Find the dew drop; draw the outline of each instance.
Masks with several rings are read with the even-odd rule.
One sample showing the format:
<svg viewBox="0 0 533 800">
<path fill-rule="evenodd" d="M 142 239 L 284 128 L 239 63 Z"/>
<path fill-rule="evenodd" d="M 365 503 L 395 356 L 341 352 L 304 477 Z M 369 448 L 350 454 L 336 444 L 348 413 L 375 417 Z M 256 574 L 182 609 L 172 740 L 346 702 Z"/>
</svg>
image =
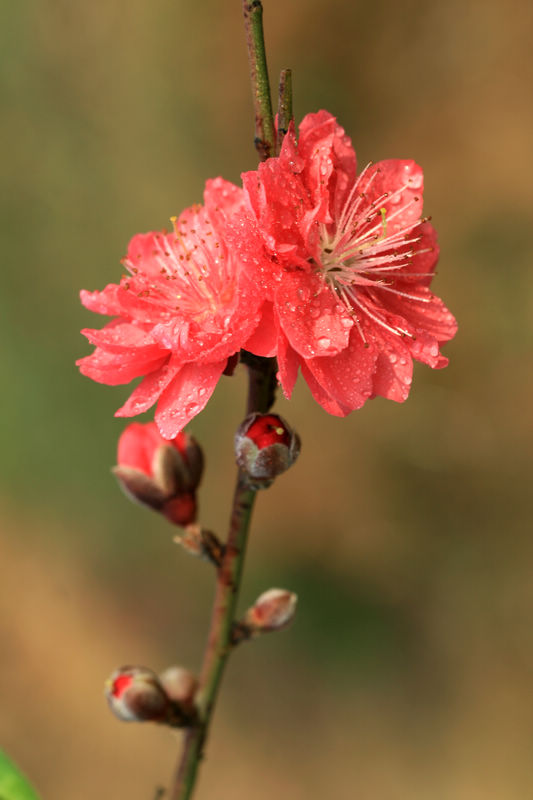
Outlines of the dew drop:
<svg viewBox="0 0 533 800">
<path fill-rule="evenodd" d="M 326 349 L 330 347 L 331 345 L 331 340 L 327 337 L 319 337 L 317 341 L 318 346 L 322 349 Z"/>
</svg>

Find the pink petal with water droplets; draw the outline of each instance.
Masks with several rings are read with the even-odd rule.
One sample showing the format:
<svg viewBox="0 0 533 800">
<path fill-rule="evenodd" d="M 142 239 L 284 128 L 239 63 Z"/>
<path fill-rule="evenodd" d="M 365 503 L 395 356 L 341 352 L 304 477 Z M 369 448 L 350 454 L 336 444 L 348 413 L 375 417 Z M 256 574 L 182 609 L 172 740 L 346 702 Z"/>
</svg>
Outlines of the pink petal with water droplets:
<svg viewBox="0 0 533 800">
<path fill-rule="evenodd" d="M 315 400 L 329 413 L 336 416 L 343 417 L 347 416 L 352 409 L 343 406 L 324 389 L 316 380 L 305 362 L 302 360 L 301 365 L 302 374 Z"/>
<path fill-rule="evenodd" d="M 386 236 L 390 235 L 416 223 L 421 216 L 423 204 L 423 172 L 421 167 L 411 160 L 389 159 L 371 165 L 361 180 L 358 192 L 364 192 L 366 204 L 370 207 L 373 202 L 378 201 L 378 208 L 386 208 Z M 383 193 L 388 193 L 388 197 L 382 198 Z M 378 220 L 375 225 L 380 225 Z"/>
<path fill-rule="evenodd" d="M 169 305 L 159 300 L 154 296 L 145 295 L 130 289 L 127 289 L 122 286 L 118 287 L 117 298 L 120 304 L 120 313 L 122 317 L 126 317 L 145 325 L 151 325 L 168 320 L 171 316 L 171 311 Z M 149 291 L 143 288 L 142 292 Z"/>
<path fill-rule="evenodd" d="M 184 366 L 162 394 L 159 400 L 155 416 L 155 420 L 163 437 L 167 439 L 172 439 L 184 428 L 187 423 L 203 409 L 211 396 L 220 377 L 226 365 L 226 358 L 223 361 L 198 365 L 191 363 Z"/>
<path fill-rule="evenodd" d="M 331 221 L 344 202 L 348 189 L 355 179 L 356 169 L 356 158 L 350 139 L 346 135 L 344 130 L 329 112 L 323 110 L 313 114 L 306 115 L 299 126 L 298 152 L 304 159 L 304 179 L 315 200 L 316 218 L 324 222 Z"/>
<path fill-rule="evenodd" d="M 143 413 L 149 409 L 159 398 L 162 393 L 178 373 L 182 365 L 181 361 L 174 357 L 171 357 L 168 362 L 164 364 L 158 369 L 148 374 L 139 384 L 134 390 L 124 405 L 116 411 L 115 416 L 120 417 L 128 417 Z"/>
<path fill-rule="evenodd" d="M 348 347 L 337 355 L 327 358 L 317 358 L 306 360 L 306 365 L 309 371 L 320 385 L 336 400 L 343 409 L 354 410 L 363 406 L 372 393 L 372 377 L 375 370 L 378 352 L 373 342 L 365 346 L 358 331 L 354 329 Z"/>
<path fill-rule="evenodd" d="M 257 356 L 268 357 L 272 357 L 276 355 L 278 332 L 278 325 L 275 317 L 272 303 L 264 303 L 261 312 L 261 318 L 255 331 L 242 347 Z"/>
<path fill-rule="evenodd" d="M 429 222 L 425 222 L 416 227 L 410 238 L 421 237 L 420 241 L 416 242 L 411 245 L 414 251 L 414 255 L 410 257 L 410 264 L 397 273 L 398 280 L 405 280 L 411 283 L 423 286 L 429 285 L 433 277 L 433 273 L 437 264 L 439 256 L 439 248 L 437 240 L 437 232 Z M 428 273 L 427 277 L 421 277 L 421 273 Z M 411 272 L 414 277 L 410 277 Z"/>
<path fill-rule="evenodd" d="M 300 359 L 297 354 L 290 345 L 287 339 L 282 332 L 280 332 L 277 349 L 277 357 L 279 370 L 278 375 L 284 394 L 287 399 L 291 397 L 297 377 Z"/>
<path fill-rule="evenodd" d="M 283 168 L 279 158 L 271 158 L 259 165 L 258 172 L 249 172 L 242 175 L 243 185 L 250 204 L 253 209 L 266 246 L 272 253 L 284 261 L 290 260 L 293 266 L 299 266 L 303 269 L 308 269 L 306 248 L 300 225 L 305 221 L 307 212 L 313 208 L 307 191 L 302 182 L 300 175 L 294 173 L 291 169 Z"/>
<path fill-rule="evenodd" d="M 169 355 L 165 353 L 156 357 L 149 355 L 144 356 L 135 349 L 130 353 L 108 353 L 97 347 L 92 354 L 77 361 L 81 373 L 98 382 L 110 385 L 119 385 L 128 383 L 133 379 L 147 373 L 154 371 L 162 365 Z"/>
<path fill-rule="evenodd" d="M 134 273 L 142 264 L 142 274 L 153 277 L 159 276 L 162 266 L 161 257 L 166 247 L 165 236 L 164 232 L 158 232 L 153 231 L 145 233 L 137 234 L 129 241 L 126 263 Z"/>
<path fill-rule="evenodd" d="M 411 342 L 409 346 L 411 356 L 418 361 L 426 364 L 433 368 L 442 368 L 448 365 L 448 359 L 441 355 L 439 349 L 439 342 L 431 335 L 423 331 L 418 331 L 416 339 Z"/>
<path fill-rule="evenodd" d="M 109 284 L 101 291 L 90 292 L 85 290 L 81 290 L 80 297 L 82 304 L 88 309 L 94 312 L 111 316 L 120 315 L 121 311 L 120 303 L 117 297 L 117 292 L 119 288 L 116 284 Z"/>
<path fill-rule="evenodd" d="M 210 218 L 213 223 L 217 226 L 223 226 L 230 216 L 243 210 L 245 203 L 245 198 L 243 189 L 218 176 L 218 178 L 207 180 L 204 192 L 204 202 Z"/>
<path fill-rule="evenodd" d="M 409 350 L 402 340 L 384 336 L 379 345 L 379 353 L 373 378 L 373 394 L 398 402 L 404 402 L 408 396 L 412 384 L 413 363 Z"/>
<path fill-rule="evenodd" d="M 341 307 L 337 298 L 318 278 L 302 272 L 286 273 L 277 293 L 277 309 L 281 326 L 292 347 L 305 359 L 320 355 L 332 355 L 339 352 L 347 346 L 353 322 L 345 308 Z"/>
<path fill-rule="evenodd" d="M 163 354 L 158 344 L 154 342 L 151 336 L 140 327 L 119 319 L 109 323 L 101 329 L 84 329 L 80 332 L 93 344 L 110 353 L 122 353 L 136 351 L 144 357 L 152 354 L 156 357 Z"/>
<path fill-rule="evenodd" d="M 395 313 L 404 318 L 417 337 L 421 334 L 429 335 L 439 342 L 446 342 L 453 338 L 457 330 L 457 323 L 454 317 L 441 300 L 430 291 L 426 286 L 416 287 L 415 295 L 419 297 L 420 301 L 406 299 L 392 295 L 388 303 L 391 312 Z"/>
</svg>

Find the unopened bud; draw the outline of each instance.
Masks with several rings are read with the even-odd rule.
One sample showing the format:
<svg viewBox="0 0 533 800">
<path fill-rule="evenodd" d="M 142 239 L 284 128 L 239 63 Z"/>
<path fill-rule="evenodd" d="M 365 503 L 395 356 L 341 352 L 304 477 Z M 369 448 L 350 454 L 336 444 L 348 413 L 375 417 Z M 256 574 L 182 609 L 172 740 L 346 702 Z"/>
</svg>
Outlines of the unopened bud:
<svg viewBox="0 0 533 800">
<path fill-rule="evenodd" d="M 195 523 L 186 526 L 183 534 L 174 537 L 174 542 L 182 547 L 191 555 L 208 560 L 216 566 L 220 566 L 224 552 L 224 548 L 216 535 L 212 532 Z"/>
<path fill-rule="evenodd" d="M 236 461 L 246 475 L 251 486 L 257 489 L 266 488 L 271 484 L 275 477 L 285 471 L 293 464 L 300 452 L 300 440 L 298 436 L 280 416 L 272 414 L 263 415 L 255 413 L 247 417 L 239 428 L 235 436 Z"/>
<path fill-rule="evenodd" d="M 251 635 L 280 630 L 288 626 L 294 617 L 297 603 L 297 595 L 286 590 L 276 588 L 272 588 L 261 594 L 254 604 L 247 612 L 243 621 L 244 626 L 249 629 Z"/>
<path fill-rule="evenodd" d="M 200 482 L 203 468 L 203 457 L 201 449 L 193 437 L 181 431 L 173 440 L 167 440 L 162 437 L 155 422 L 144 424 L 134 422 L 123 431 L 118 444 L 118 466 L 113 470 L 121 486 L 129 497 L 162 513 L 173 523 L 184 526 L 196 520 L 196 502 L 195 491 Z"/>
<path fill-rule="evenodd" d="M 122 667 L 114 672 L 107 681 L 105 687 L 105 693 L 111 710 L 121 721 L 164 721 L 168 715 L 169 707 L 169 699 L 157 676 L 152 670 L 141 667 Z"/>
<path fill-rule="evenodd" d="M 171 666 L 159 675 L 159 679 L 165 691 L 170 699 L 182 705 L 182 707 L 191 709 L 193 707 L 194 699 L 198 685 L 197 678 L 186 668 L 179 666 Z"/>
</svg>

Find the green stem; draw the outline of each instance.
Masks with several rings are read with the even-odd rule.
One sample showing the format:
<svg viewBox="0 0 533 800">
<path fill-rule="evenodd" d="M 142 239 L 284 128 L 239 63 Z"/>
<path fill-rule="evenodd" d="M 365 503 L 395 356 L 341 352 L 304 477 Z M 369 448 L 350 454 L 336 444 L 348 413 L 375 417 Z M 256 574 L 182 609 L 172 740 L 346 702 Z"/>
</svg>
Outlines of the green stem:
<svg viewBox="0 0 533 800">
<path fill-rule="evenodd" d="M 198 723 L 187 730 L 183 750 L 170 794 L 170 800 L 187 800 L 192 796 L 199 766 L 203 753 L 211 719 L 227 660 L 232 648 L 232 631 L 242 577 L 248 534 L 256 492 L 248 487 L 239 469 L 235 490 L 229 532 L 223 559 L 217 573 L 217 583 L 211 621 L 200 679 L 200 684 L 197 699 Z M 275 367 L 275 359 L 258 359 L 248 368 L 249 383 L 247 411 L 267 412 L 273 401 L 272 384 Z"/>
<path fill-rule="evenodd" d="M 275 154 L 276 146 L 276 137 L 273 116 L 262 21 L 263 8 L 260 0 L 243 0 L 243 8 L 248 56 L 250 68 L 255 116 L 255 145 L 262 161 Z"/>
</svg>

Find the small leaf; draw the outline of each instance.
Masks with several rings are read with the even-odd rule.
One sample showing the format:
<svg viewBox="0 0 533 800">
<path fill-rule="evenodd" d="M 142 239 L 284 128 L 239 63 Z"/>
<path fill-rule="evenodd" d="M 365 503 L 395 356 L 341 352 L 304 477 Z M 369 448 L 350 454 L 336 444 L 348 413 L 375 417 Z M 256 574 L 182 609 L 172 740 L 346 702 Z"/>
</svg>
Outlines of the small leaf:
<svg viewBox="0 0 533 800">
<path fill-rule="evenodd" d="M 0 749 L 0 800 L 39 800 L 37 795 L 25 778 L 7 757 L 4 752 Z"/>
</svg>

